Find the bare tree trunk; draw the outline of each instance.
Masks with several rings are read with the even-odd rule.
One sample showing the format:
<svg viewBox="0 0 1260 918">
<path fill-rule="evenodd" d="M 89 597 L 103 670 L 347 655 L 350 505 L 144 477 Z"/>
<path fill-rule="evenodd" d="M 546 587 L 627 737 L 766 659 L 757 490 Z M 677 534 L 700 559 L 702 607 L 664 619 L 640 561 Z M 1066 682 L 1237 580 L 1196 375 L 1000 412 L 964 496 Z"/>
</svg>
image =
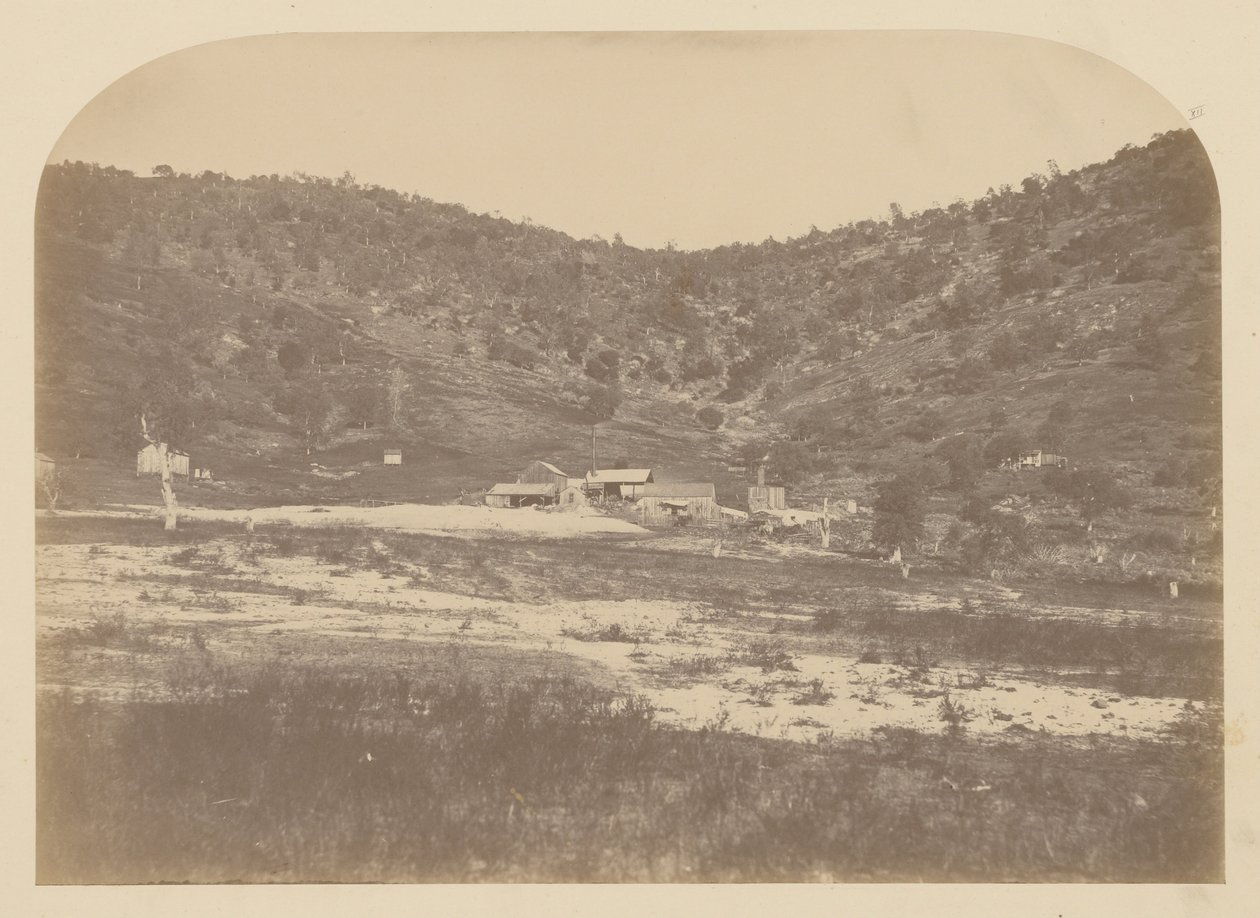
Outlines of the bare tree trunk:
<svg viewBox="0 0 1260 918">
<path fill-rule="evenodd" d="M 165 510 L 165 520 L 164 529 L 168 531 L 177 530 L 177 505 L 172 483 L 171 465 L 168 444 L 150 433 L 146 416 L 142 412 L 140 419 L 142 436 L 149 443 L 154 446 L 158 459 L 161 478 L 161 487 Z"/>
<path fill-rule="evenodd" d="M 165 509 L 165 518 L 164 529 L 168 531 L 177 530 L 177 513 L 176 498 L 173 490 L 170 457 L 167 443 L 161 442 L 157 446 L 157 451 L 160 467 L 162 492 Z"/>
</svg>

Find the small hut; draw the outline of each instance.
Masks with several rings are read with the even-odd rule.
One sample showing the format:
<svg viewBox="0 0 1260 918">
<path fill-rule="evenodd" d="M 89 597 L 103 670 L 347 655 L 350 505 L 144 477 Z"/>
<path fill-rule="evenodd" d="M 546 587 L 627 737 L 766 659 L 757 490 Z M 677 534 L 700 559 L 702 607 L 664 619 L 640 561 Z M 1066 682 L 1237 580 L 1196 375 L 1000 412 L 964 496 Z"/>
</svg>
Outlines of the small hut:
<svg viewBox="0 0 1260 918">
<path fill-rule="evenodd" d="M 1042 450 L 1030 450 L 1019 453 L 1018 465 L 1019 469 L 1059 468 L 1064 469 L 1068 467 L 1068 461 L 1067 457 Z"/>
<path fill-rule="evenodd" d="M 56 466 L 55 462 L 51 457 L 39 452 L 35 452 L 35 480 L 38 481 L 54 478 L 56 471 Z"/>
<path fill-rule="evenodd" d="M 402 466 L 402 449 L 385 449 L 383 456 L 383 464 L 387 466 Z"/>
<path fill-rule="evenodd" d="M 646 483 L 639 499 L 639 506 L 644 523 L 661 522 L 682 518 L 709 520 L 719 519 L 721 511 L 716 501 L 715 486 L 710 482 Z"/>
<path fill-rule="evenodd" d="M 558 503 L 561 509 L 568 510 L 574 510 L 580 507 L 587 506 L 589 502 L 584 488 L 577 484 L 569 484 L 558 494 Z"/>
<path fill-rule="evenodd" d="M 534 506 L 543 506 L 554 504 L 557 498 L 557 491 L 554 484 L 523 483 L 497 483 L 485 494 L 485 502 L 488 507 L 509 508 L 516 508 Z"/>
<path fill-rule="evenodd" d="M 137 452 L 136 477 L 144 475 L 161 475 L 162 471 L 158 456 L 157 446 L 151 443 Z M 190 474 L 190 466 L 189 455 L 181 450 L 168 447 L 167 452 L 170 462 L 171 474 L 188 478 Z"/>
</svg>

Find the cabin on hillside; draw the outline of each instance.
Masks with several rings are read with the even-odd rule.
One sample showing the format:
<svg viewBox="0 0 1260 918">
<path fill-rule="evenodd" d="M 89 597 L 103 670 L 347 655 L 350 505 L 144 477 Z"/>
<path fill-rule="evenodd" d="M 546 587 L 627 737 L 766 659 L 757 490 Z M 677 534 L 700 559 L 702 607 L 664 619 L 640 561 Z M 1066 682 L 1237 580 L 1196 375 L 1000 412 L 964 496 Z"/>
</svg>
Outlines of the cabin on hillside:
<svg viewBox="0 0 1260 918">
<path fill-rule="evenodd" d="M 714 520 L 720 518 L 721 511 L 717 503 L 714 484 L 710 482 L 667 482 L 645 484 L 639 499 L 639 507 L 644 523 L 659 523 L 683 518 L 697 520 Z"/>
<path fill-rule="evenodd" d="M 386 466 L 402 466 L 402 449 L 385 449 L 383 456 L 383 464 Z"/>
<path fill-rule="evenodd" d="M 1069 466 L 1067 457 L 1041 450 L 1022 451 L 1019 455 L 1017 468 L 1021 470 L 1027 469 L 1054 468 L 1065 469 Z"/>
<path fill-rule="evenodd" d="M 646 485 L 653 482 L 652 469 L 604 469 L 586 473 L 585 485 L 588 496 L 609 499 L 619 499 L 636 500 L 640 498 Z"/>
<path fill-rule="evenodd" d="M 558 491 L 553 483 L 497 483 L 485 495 L 485 506 L 503 508 L 515 508 L 552 505 L 556 503 Z"/>
<path fill-rule="evenodd" d="M 136 476 L 149 475 L 161 475 L 162 471 L 158 455 L 157 445 L 149 444 L 137 452 L 136 469 Z M 171 474 L 188 478 L 190 474 L 190 466 L 189 455 L 181 450 L 168 447 L 167 452 L 170 462 Z"/>
<path fill-rule="evenodd" d="M 552 464 L 541 460 L 534 460 L 527 465 L 517 478 L 517 483 L 548 484 L 554 485 L 558 493 L 567 488 L 570 482 L 569 476 Z"/>
<path fill-rule="evenodd" d="M 35 480 L 38 482 L 42 480 L 51 479 L 55 476 L 56 470 L 56 466 L 55 462 L 51 457 L 39 452 L 35 452 Z"/>
</svg>

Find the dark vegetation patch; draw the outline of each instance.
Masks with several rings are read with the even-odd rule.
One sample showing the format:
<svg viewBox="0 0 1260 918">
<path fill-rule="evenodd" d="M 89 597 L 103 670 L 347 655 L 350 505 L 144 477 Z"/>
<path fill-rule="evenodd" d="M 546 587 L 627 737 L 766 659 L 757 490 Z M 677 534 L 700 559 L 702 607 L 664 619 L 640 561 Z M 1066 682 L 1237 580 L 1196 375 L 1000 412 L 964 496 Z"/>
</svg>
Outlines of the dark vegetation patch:
<svg viewBox="0 0 1260 918">
<path fill-rule="evenodd" d="M 936 735 L 889 729 L 864 742 L 821 737 L 816 747 L 732 735 L 715 729 L 689 733 L 660 726 L 649 704 L 566 679 L 537 679 L 491 687 L 458 677 L 435 679 L 414 671 L 360 673 L 276 665 L 248 673 L 223 668 L 204 690 L 172 701 L 119 703 L 50 692 L 38 702 L 37 880 L 41 883 L 600 880 L 707 881 L 794 880 L 1220 882 L 1223 866 L 1221 732 L 1191 710 L 1171 736 L 1156 742 L 1096 738 L 1086 743 L 1039 735 L 985 742 L 955 730 Z"/>
</svg>

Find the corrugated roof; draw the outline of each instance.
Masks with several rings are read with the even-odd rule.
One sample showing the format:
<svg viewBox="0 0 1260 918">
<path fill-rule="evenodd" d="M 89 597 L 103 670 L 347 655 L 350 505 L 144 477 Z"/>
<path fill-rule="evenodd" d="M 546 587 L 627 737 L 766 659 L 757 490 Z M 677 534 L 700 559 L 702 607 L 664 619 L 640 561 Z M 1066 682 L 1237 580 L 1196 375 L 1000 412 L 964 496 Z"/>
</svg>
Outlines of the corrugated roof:
<svg viewBox="0 0 1260 918">
<path fill-rule="evenodd" d="M 554 494 L 556 490 L 554 483 L 497 483 L 488 491 L 486 495 L 533 496 L 544 496 Z"/>
<path fill-rule="evenodd" d="M 587 482 L 601 484 L 645 484 L 652 474 L 651 469 L 601 469 L 587 475 Z"/>
<path fill-rule="evenodd" d="M 548 462 L 540 460 L 534 460 L 540 465 L 554 474 L 566 477 L 567 479 L 567 474 L 552 464 Z"/>
<path fill-rule="evenodd" d="M 715 485 L 710 482 L 666 482 L 662 483 L 649 483 L 644 486 L 642 497 L 670 498 L 715 498 Z"/>
</svg>

